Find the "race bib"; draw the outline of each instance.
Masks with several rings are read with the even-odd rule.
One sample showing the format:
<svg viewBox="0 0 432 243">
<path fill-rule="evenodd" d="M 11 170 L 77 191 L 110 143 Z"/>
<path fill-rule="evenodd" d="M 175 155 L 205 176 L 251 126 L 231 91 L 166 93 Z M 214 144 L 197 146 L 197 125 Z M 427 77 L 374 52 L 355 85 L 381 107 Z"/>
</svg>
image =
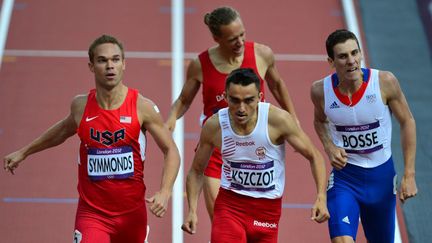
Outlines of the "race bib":
<svg viewBox="0 0 432 243">
<path fill-rule="evenodd" d="M 231 168 L 231 186 L 233 189 L 249 191 L 269 191 L 275 189 L 274 176 L 274 161 L 264 162 L 265 163 L 242 162 L 233 162 L 229 161 Z"/>
<path fill-rule="evenodd" d="M 384 137 L 381 133 L 380 125 L 379 121 L 365 125 L 347 126 L 341 126 L 335 125 L 336 129 L 339 133 L 341 143 L 343 143 L 338 145 L 343 147 L 347 153 L 362 154 L 366 154 L 374 152 L 383 148 L 383 143 L 382 138 Z"/>
<path fill-rule="evenodd" d="M 87 169 L 88 175 L 91 180 L 118 179 L 124 179 L 133 176 L 134 170 L 134 164 L 132 148 L 128 146 L 123 147 L 109 148 L 92 148 L 88 149 L 87 164 Z"/>
</svg>

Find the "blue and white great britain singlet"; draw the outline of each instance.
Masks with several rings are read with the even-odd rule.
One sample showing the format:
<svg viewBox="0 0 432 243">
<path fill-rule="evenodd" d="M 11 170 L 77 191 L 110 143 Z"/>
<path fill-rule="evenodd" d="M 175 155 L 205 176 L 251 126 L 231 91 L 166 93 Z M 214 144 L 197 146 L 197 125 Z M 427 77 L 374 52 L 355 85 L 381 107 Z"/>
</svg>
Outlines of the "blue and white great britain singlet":
<svg viewBox="0 0 432 243">
<path fill-rule="evenodd" d="M 391 134 L 392 130 L 390 110 L 387 105 L 383 103 L 381 96 L 379 81 L 379 71 L 374 69 L 362 69 L 364 81 L 360 89 L 353 95 L 351 103 L 347 97 L 340 93 L 337 88 L 339 81 L 336 74 L 327 76 L 324 80 L 324 111 L 329 121 L 329 126 L 332 139 L 335 145 L 339 147 L 344 148 L 348 155 L 348 163 L 367 168 L 371 168 L 381 165 L 389 159 L 391 155 Z"/>
</svg>

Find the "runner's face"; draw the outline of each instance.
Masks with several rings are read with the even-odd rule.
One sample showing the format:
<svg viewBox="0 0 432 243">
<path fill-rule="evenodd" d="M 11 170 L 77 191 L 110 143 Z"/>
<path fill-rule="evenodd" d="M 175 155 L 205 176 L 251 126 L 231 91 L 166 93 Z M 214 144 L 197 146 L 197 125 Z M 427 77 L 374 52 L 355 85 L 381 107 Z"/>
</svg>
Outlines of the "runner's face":
<svg viewBox="0 0 432 243">
<path fill-rule="evenodd" d="M 93 62 L 90 62 L 89 65 L 90 70 L 95 74 L 95 79 L 97 84 L 110 89 L 115 87 L 122 81 L 123 77 L 123 73 L 125 69 L 125 62 L 122 56 L 121 50 L 118 45 L 110 43 L 106 43 L 100 45 L 95 48 L 94 53 L 94 57 Z"/>
<path fill-rule="evenodd" d="M 219 28 L 221 33 L 220 36 L 214 36 L 215 40 L 223 50 L 235 56 L 239 56 L 243 55 L 244 50 L 245 36 L 245 30 L 242 22 L 239 17 L 228 25 L 223 25 Z"/>
<path fill-rule="evenodd" d="M 230 84 L 229 88 L 226 91 L 225 97 L 228 104 L 229 110 L 231 117 L 236 124 L 241 125 L 246 125 L 250 122 L 254 122 L 253 118 L 256 118 L 257 109 L 258 103 L 262 95 L 258 90 L 254 83 L 244 86 L 237 84 Z"/>
<path fill-rule="evenodd" d="M 333 47 L 334 55 L 334 59 L 328 58 L 330 65 L 336 69 L 336 72 L 340 80 L 354 81 L 362 79 L 361 63 L 362 59 L 362 54 L 358 46 L 356 40 L 350 39 L 345 42 L 337 44 Z"/>
</svg>

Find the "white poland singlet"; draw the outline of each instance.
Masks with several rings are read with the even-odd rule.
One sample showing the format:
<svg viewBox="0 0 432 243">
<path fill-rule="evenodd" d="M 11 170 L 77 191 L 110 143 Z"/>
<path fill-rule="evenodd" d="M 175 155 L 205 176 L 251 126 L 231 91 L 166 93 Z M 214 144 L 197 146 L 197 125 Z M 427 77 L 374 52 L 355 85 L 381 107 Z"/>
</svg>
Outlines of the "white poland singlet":
<svg viewBox="0 0 432 243">
<path fill-rule="evenodd" d="M 224 108 L 218 111 L 222 137 L 221 151 L 223 164 L 222 166 L 221 187 L 239 194 L 257 198 L 264 198 L 273 199 L 281 197 L 284 189 L 285 181 L 285 148 L 284 144 L 276 145 L 271 142 L 268 132 L 268 115 L 270 104 L 266 103 L 260 102 L 258 108 L 257 122 L 253 131 L 247 135 L 237 135 L 233 130 L 230 123 L 228 108 Z"/>
<path fill-rule="evenodd" d="M 324 111 L 329 121 L 329 126 L 332 139 L 334 144 L 339 147 L 344 148 L 348 155 L 348 163 L 356 165 L 365 168 L 372 168 L 380 165 L 387 161 L 391 155 L 391 134 L 392 130 L 390 108 L 383 103 L 380 90 L 379 79 L 379 71 L 375 69 L 362 69 L 366 88 L 363 94 L 358 102 L 351 105 L 344 104 L 338 97 L 335 92 L 339 81 L 336 74 L 327 76 L 324 80 Z"/>
</svg>

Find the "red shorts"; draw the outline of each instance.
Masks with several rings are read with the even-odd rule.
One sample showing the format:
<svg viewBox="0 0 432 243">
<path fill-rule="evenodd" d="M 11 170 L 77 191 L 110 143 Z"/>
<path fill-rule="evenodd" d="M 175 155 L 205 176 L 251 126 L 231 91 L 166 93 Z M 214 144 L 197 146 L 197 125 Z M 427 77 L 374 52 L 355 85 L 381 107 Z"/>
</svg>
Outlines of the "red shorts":
<svg viewBox="0 0 432 243">
<path fill-rule="evenodd" d="M 279 222 L 281 214 L 282 200 L 281 198 L 276 199 L 256 198 L 241 195 L 226 189 L 220 188 L 218 195 L 215 202 L 214 213 L 211 234 L 211 243 L 218 243 L 234 242 L 239 243 L 254 242 L 267 243 L 276 243 L 278 239 L 278 234 Z"/>
<path fill-rule="evenodd" d="M 74 243 L 122 243 L 126 242 L 131 243 L 143 243 L 145 239 L 147 231 L 147 217 L 146 206 L 145 204 L 141 207 L 131 212 L 122 215 L 114 216 L 108 215 L 94 209 L 82 200 L 79 200 L 76 216 L 74 238 Z"/>
<path fill-rule="evenodd" d="M 215 148 L 208 162 L 208 164 L 204 172 L 204 174 L 205 176 L 214 178 L 219 179 L 221 178 L 221 170 L 223 162 L 222 161 L 222 157 L 219 149 Z"/>
</svg>

